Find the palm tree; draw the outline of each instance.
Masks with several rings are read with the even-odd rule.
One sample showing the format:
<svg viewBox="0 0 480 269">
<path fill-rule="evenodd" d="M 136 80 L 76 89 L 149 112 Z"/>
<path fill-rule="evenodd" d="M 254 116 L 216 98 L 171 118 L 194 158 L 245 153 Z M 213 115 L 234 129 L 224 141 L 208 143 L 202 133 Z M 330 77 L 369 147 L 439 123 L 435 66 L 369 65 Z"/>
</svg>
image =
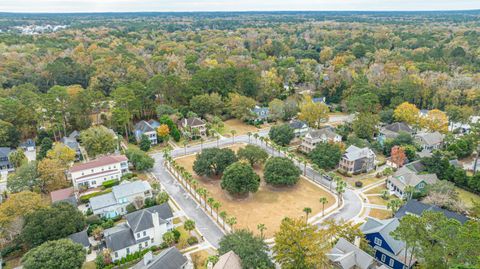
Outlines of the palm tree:
<svg viewBox="0 0 480 269">
<path fill-rule="evenodd" d="M 339 199 L 342 200 L 342 194 L 345 192 L 347 184 L 346 183 L 342 178 L 338 177 L 336 183 L 336 190 L 338 194 Z"/>
<path fill-rule="evenodd" d="M 303 211 L 306 215 L 306 222 L 308 222 L 308 217 L 309 215 L 312 211 L 312 209 L 308 207 L 305 207 L 303 210 Z"/>
<path fill-rule="evenodd" d="M 188 142 L 187 141 L 183 141 L 184 151 L 184 155 L 186 155 L 186 148 L 188 144 Z"/>
<path fill-rule="evenodd" d="M 213 217 L 213 206 L 212 206 L 215 201 L 216 200 L 212 197 L 209 197 L 207 200 L 208 203 L 210 207 L 210 212 Z"/>
<path fill-rule="evenodd" d="M 207 190 L 204 188 L 199 188 L 198 187 L 197 192 L 200 196 L 201 197 L 205 198 L 204 199 L 204 206 L 206 211 L 206 202 Z M 201 205 L 201 201 L 200 199 L 200 203 Z"/>
<path fill-rule="evenodd" d="M 392 211 L 392 215 L 395 214 L 396 210 L 397 212 L 398 210 L 402 204 L 402 201 L 399 199 L 393 199 L 389 201 L 387 205 L 387 208 L 391 210 Z"/>
<path fill-rule="evenodd" d="M 231 130 L 231 132 L 230 132 L 232 136 L 232 144 L 236 143 L 235 142 L 235 134 L 237 133 L 236 130 Z"/>
<path fill-rule="evenodd" d="M 250 143 L 250 139 L 252 135 L 252 133 L 250 132 L 247 133 L 249 143 Z"/>
<path fill-rule="evenodd" d="M 261 137 L 263 136 L 259 137 L 260 141 L 263 142 L 265 141 L 265 137 Z"/>
<path fill-rule="evenodd" d="M 198 180 L 197 182 L 196 180 L 192 178 L 191 184 L 193 188 L 194 192 L 192 192 L 193 195 L 196 200 L 196 193 L 195 193 L 197 189 L 198 184 Z"/>
<path fill-rule="evenodd" d="M 259 135 L 258 132 L 256 133 L 253 134 L 253 135 L 256 141 L 257 144 L 258 142 Z"/>
<path fill-rule="evenodd" d="M 202 136 L 199 140 L 200 140 L 201 146 L 201 151 L 203 151 L 203 144 L 205 140 Z"/>
<path fill-rule="evenodd" d="M 319 200 L 322 205 L 322 216 L 324 216 L 325 204 L 329 203 L 328 202 L 328 199 L 325 197 L 321 197 Z"/>
<path fill-rule="evenodd" d="M 227 224 L 229 224 L 231 228 L 231 232 L 235 231 L 234 230 L 234 226 L 237 222 L 237 220 L 235 216 L 233 216 L 227 219 Z"/>
<path fill-rule="evenodd" d="M 225 222 L 227 217 L 227 213 L 225 211 L 221 211 L 223 212 L 219 212 L 221 213 L 219 214 L 222 219 L 223 223 L 223 228 L 225 231 Z"/>
<path fill-rule="evenodd" d="M 260 237 L 263 239 L 264 238 L 263 233 L 267 228 L 266 228 L 265 224 L 258 224 L 257 226 L 257 230 L 258 229 L 260 233 Z"/>
<path fill-rule="evenodd" d="M 215 209 L 216 213 L 216 220 L 218 224 L 219 222 L 219 209 L 222 205 L 219 201 L 215 201 L 213 204 L 213 208 Z"/>
</svg>

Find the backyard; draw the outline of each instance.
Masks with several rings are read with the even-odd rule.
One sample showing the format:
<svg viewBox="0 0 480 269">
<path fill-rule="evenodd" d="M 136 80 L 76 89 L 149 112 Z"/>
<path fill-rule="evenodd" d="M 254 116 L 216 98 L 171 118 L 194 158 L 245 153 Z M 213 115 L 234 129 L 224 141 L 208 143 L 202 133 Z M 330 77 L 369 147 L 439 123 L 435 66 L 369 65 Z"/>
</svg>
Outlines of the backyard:
<svg viewBox="0 0 480 269">
<path fill-rule="evenodd" d="M 294 217 L 304 216 L 303 209 L 309 206 L 312 210 L 311 216 L 320 213 L 322 209 L 322 205 L 319 201 L 319 197 L 327 197 L 328 201 L 325 209 L 334 204 L 335 200 L 333 195 L 302 177 L 294 187 L 277 188 L 267 185 L 262 181 L 259 191 L 244 199 L 233 199 L 225 192 L 221 189 L 220 184 L 222 180 L 196 176 L 192 168 L 196 156 L 192 155 L 176 159 L 177 163 L 184 167 L 198 179 L 199 186 L 207 189 L 212 197 L 219 201 L 222 205 L 221 210 L 225 210 L 230 216 L 234 215 L 237 219 L 236 228 L 247 228 L 255 232 L 258 224 L 262 223 L 268 228 L 265 232 L 266 237 L 272 237 L 275 231 L 277 231 L 281 221 L 285 216 Z M 235 151 L 244 145 L 236 144 L 229 148 Z M 254 171 L 262 177 L 262 168 L 257 167 Z"/>
</svg>

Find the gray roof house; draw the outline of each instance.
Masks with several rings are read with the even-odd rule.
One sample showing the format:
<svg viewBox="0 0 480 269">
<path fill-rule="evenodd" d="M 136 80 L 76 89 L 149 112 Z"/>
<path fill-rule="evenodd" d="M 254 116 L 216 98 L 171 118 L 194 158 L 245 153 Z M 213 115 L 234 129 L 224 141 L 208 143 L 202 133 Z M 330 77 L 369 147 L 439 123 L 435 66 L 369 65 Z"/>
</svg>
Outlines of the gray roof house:
<svg viewBox="0 0 480 269">
<path fill-rule="evenodd" d="M 173 228 L 172 220 L 173 218 L 173 214 L 168 202 L 160 205 L 155 206 L 130 213 L 125 216 L 126 222 L 120 224 L 104 231 L 106 247 L 112 251 L 112 258 L 114 261 L 141 250 L 153 246 L 157 246 L 163 242 L 162 235 Z"/>
<path fill-rule="evenodd" d="M 123 215 L 127 213 L 126 209 L 127 205 L 133 202 L 137 197 L 141 197 L 144 200 L 152 197 L 152 189 L 149 183 L 145 181 L 138 180 L 138 181 L 129 182 L 125 182 L 119 185 L 112 187 L 112 191 L 108 193 L 90 198 L 89 205 L 95 215 L 99 215 L 103 217 L 111 218 L 119 215 Z"/>
<path fill-rule="evenodd" d="M 255 106 L 252 110 L 255 116 L 255 120 L 260 121 L 265 121 L 268 119 L 269 115 L 269 108 L 267 107 L 263 107 Z"/>
<path fill-rule="evenodd" d="M 136 123 L 134 127 L 134 131 L 135 137 L 137 141 L 141 141 L 142 135 L 146 135 L 149 139 L 150 140 L 152 145 L 154 145 L 158 143 L 157 137 L 157 133 L 156 128 L 160 125 L 157 121 L 151 120 L 147 122 L 143 120 L 137 123 Z"/>
<path fill-rule="evenodd" d="M 77 161 L 78 160 L 79 160 L 81 156 L 81 152 L 80 145 L 78 142 L 77 138 L 79 137 L 79 133 L 77 131 L 73 131 L 69 136 L 63 137 L 61 138 L 60 142 L 62 143 L 76 152 Z"/>
<path fill-rule="evenodd" d="M 289 126 L 294 130 L 295 137 L 300 137 L 304 135 L 308 132 L 309 128 L 307 124 L 303 121 L 295 119 L 294 119 L 289 122 Z"/>
<path fill-rule="evenodd" d="M 393 123 L 385 126 L 380 129 L 378 138 L 376 139 L 378 140 L 382 143 L 387 139 L 393 139 L 397 137 L 401 132 L 407 133 L 411 135 L 415 132 L 406 123 L 402 122 L 395 122 Z"/>
<path fill-rule="evenodd" d="M 426 204 L 419 201 L 415 199 L 411 199 L 405 204 L 396 212 L 395 217 L 399 219 L 406 215 L 413 215 L 420 216 L 426 211 L 442 212 L 447 218 L 451 219 L 455 219 L 463 224 L 469 219 L 465 216 L 449 210 L 443 209 L 435 205 Z"/>
<path fill-rule="evenodd" d="M 438 132 L 429 133 L 431 132 L 427 133 L 421 133 L 417 134 L 414 138 L 417 143 L 421 146 L 423 151 L 430 151 L 440 149 L 443 145 L 444 137 L 446 136 Z"/>
<path fill-rule="evenodd" d="M 330 259 L 330 260 L 334 266 L 338 268 L 345 269 L 373 269 L 377 268 L 376 263 L 374 258 L 362 250 L 358 247 L 343 238 L 340 238 L 331 251 L 325 255 Z"/>
<path fill-rule="evenodd" d="M 142 260 L 134 266 L 133 265 L 132 269 L 182 269 L 187 268 L 189 261 L 178 249 L 174 247 L 169 248 L 164 250 L 159 254 L 155 256 L 151 252 L 147 252 L 144 256 Z"/>
<path fill-rule="evenodd" d="M 230 251 L 220 256 L 218 261 L 213 267 L 213 269 L 242 269 L 241 260 L 238 255 L 234 252 Z"/>
<path fill-rule="evenodd" d="M 342 136 L 334 132 L 334 129 L 331 127 L 324 127 L 320 129 L 310 129 L 305 135 L 302 139 L 302 142 L 299 148 L 302 152 L 308 153 L 312 151 L 316 146 L 317 144 L 322 143 L 327 143 L 329 142 L 334 143 L 338 143 L 342 141 Z"/>
<path fill-rule="evenodd" d="M 428 184 L 434 184 L 439 180 L 435 174 L 424 174 L 419 172 L 421 172 L 415 164 L 420 163 L 419 161 L 413 162 L 415 163 L 405 165 L 399 169 L 392 175 L 388 177 L 387 182 L 387 187 L 391 194 L 395 195 L 400 198 L 404 198 L 406 194 L 405 192 L 407 187 L 409 186 L 413 187 L 416 192 L 421 192 L 425 189 Z"/>
<path fill-rule="evenodd" d="M 89 240 L 88 237 L 87 230 L 85 230 L 69 235 L 68 238 L 70 239 L 74 242 L 82 245 L 83 247 L 88 249 L 91 245 Z"/>
<path fill-rule="evenodd" d="M 19 147 L 23 149 L 25 151 L 35 151 L 36 144 L 34 140 L 30 139 L 28 139 L 19 144 Z"/>
<path fill-rule="evenodd" d="M 355 174 L 357 173 L 368 172 L 375 169 L 375 165 L 376 155 L 372 150 L 367 147 L 363 148 L 359 148 L 353 145 L 348 147 L 343 155 L 338 167 L 348 173 Z"/>
<path fill-rule="evenodd" d="M 0 147 L 0 172 L 10 172 L 14 170 L 14 168 L 12 164 L 10 162 L 8 157 L 10 153 L 13 150 L 7 147 Z"/>
</svg>

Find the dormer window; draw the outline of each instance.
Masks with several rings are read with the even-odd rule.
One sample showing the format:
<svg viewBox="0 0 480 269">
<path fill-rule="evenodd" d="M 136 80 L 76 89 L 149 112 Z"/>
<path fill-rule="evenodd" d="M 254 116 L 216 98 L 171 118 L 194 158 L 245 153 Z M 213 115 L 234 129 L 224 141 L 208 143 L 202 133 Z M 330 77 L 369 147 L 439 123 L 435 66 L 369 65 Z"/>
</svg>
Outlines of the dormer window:
<svg viewBox="0 0 480 269">
<path fill-rule="evenodd" d="M 140 238 L 140 233 L 137 233 L 137 238 Z"/>
</svg>

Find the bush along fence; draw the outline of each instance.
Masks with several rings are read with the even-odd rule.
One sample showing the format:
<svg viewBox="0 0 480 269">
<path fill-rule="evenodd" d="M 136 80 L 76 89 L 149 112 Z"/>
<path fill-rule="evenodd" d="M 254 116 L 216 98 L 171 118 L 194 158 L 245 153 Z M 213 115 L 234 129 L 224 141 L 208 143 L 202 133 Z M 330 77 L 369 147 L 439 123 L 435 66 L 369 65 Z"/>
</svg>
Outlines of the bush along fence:
<svg viewBox="0 0 480 269">
<path fill-rule="evenodd" d="M 165 162 L 165 166 L 167 169 L 182 186 L 194 199 L 197 202 L 207 215 L 210 215 L 225 232 L 233 232 L 233 227 L 236 223 L 236 217 L 230 216 L 224 211 L 220 211 L 222 205 L 220 202 L 209 196 L 209 193 L 207 189 L 198 186 L 198 182 L 185 168 L 177 164 L 175 160 L 171 156 L 169 150 L 165 150 L 163 155 Z"/>
</svg>

